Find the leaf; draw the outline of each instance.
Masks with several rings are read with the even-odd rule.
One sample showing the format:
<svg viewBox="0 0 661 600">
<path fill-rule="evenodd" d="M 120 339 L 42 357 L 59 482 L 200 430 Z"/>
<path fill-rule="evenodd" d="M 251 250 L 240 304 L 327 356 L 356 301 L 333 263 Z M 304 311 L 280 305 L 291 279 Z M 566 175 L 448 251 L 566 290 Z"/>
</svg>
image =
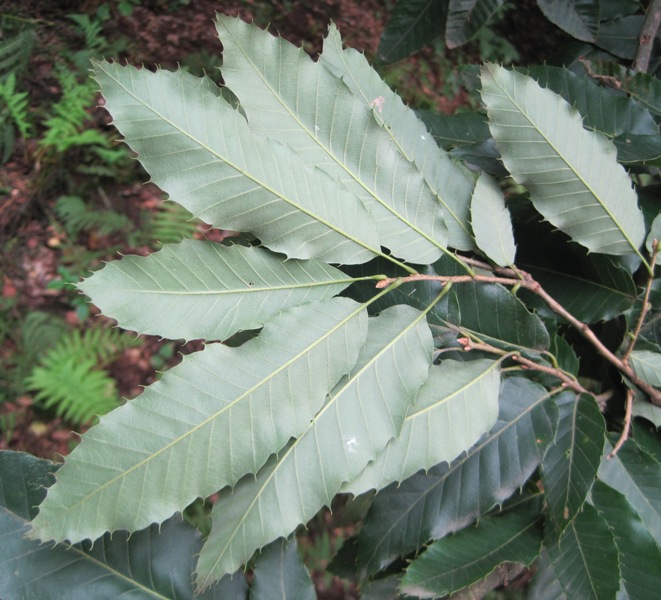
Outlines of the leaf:
<svg viewBox="0 0 661 600">
<path fill-rule="evenodd" d="M 342 182 L 354 198 L 360 198 L 372 217 L 383 244 L 395 255 L 413 263 L 426 264 L 438 259 L 447 243 L 447 233 L 441 207 L 419 170 L 400 152 L 387 131 L 375 121 L 370 103 L 355 95 L 336 77 L 319 63 L 313 61 L 303 50 L 278 37 L 235 18 L 219 16 L 216 26 L 224 48 L 222 74 L 226 83 L 239 99 L 252 131 L 261 136 L 286 144 L 298 152 L 303 162 L 327 172 L 332 180 Z M 369 98 L 372 104 L 384 102 L 378 98 Z"/>
<path fill-rule="evenodd" d="M 190 504 L 197 497 L 205 497 L 227 485 L 234 485 L 245 473 L 256 473 L 271 454 L 283 447 L 290 438 L 304 431 L 337 381 L 353 367 L 366 337 L 366 310 L 350 300 L 337 298 L 288 309 L 272 319 L 257 337 L 234 349 L 217 343 L 187 357 L 135 399 L 101 419 L 100 425 L 90 429 L 65 463 L 33 523 L 32 538 L 77 541 L 86 538 L 94 539 L 106 531 L 124 528 L 132 531 L 161 521 Z"/>
<path fill-rule="evenodd" d="M 520 71 L 536 80 L 542 88 L 547 88 L 560 95 L 582 115 L 584 126 L 589 129 L 594 129 L 609 137 L 641 135 L 658 136 L 658 128 L 652 116 L 648 110 L 630 98 L 615 94 L 611 91 L 599 85 L 592 79 L 575 73 L 564 68 L 544 65 L 531 67 Z"/>
<path fill-rule="evenodd" d="M 251 587 L 250 600 L 275 600 L 280 599 L 313 600 L 317 598 L 314 585 L 309 574 L 298 553 L 295 539 L 288 540 L 280 539 L 270 544 L 262 551 L 255 562 Z"/>
<path fill-rule="evenodd" d="M 430 323 L 448 327 L 465 335 L 469 334 L 497 347 L 536 354 L 541 350 L 548 348 L 549 340 L 548 332 L 539 317 L 528 310 L 521 300 L 500 285 L 467 282 L 454 285 L 434 308 L 430 315 Z M 400 293 L 405 293 L 407 289 L 402 286 Z M 437 263 L 434 267 L 443 272 Z"/>
<path fill-rule="evenodd" d="M 587 42 L 594 42 L 596 33 L 599 27 L 599 4 L 588 0 L 537 0 L 537 4 L 547 18 L 574 38 Z"/>
<path fill-rule="evenodd" d="M 573 600 L 600 600 L 604 598 L 614 598 L 620 587 L 620 572 L 617 551 L 612 534 L 606 522 L 590 504 L 585 504 L 582 510 L 574 519 L 570 521 L 559 539 L 547 528 L 545 543 L 555 573 L 565 593 Z"/>
<path fill-rule="evenodd" d="M 577 397 L 568 394 L 564 394 L 556 400 L 559 410 L 559 419 L 553 443 L 548 448 L 541 465 L 542 480 L 545 496 L 548 506 L 547 513 L 553 525 L 561 532 L 576 516 L 581 509 L 594 482 L 602 454 L 605 440 L 605 422 L 597 404 L 592 396 L 583 393 Z"/>
<path fill-rule="evenodd" d="M 505 267 L 514 263 L 516 248 L 510 215 L 505 204 L 504 196 L 496 181 L 487 174 L 482 173 L 476 184 L 471 203 L 471 223 L 478 248 L 484 252 L 490 260 L 500 266 Z"/>
<path fill-rule="evenodd" d="M 602 23 L 596 41 L 596 45 L 621 58 L 629 60 L 634 60 L 644 19 L 644 15 L 631 15 Z"/>
<path fill-rule="evenodd" d="M 552 92 L 542 89 L 532 80 L 516 72 L 491 65 L 482 68 L 482 97 L 487 106 L 492 134 L 503 156 L 503 162 L 514 178 L 529 189 L 534 206 L 547 220 L 593 252 L 619 255 L 637 253 L 645 235 L 643 216 L 637 205 L 637 199 L 626 172 L 617 164 L 614 147 L 598 134 L 582 129 L 580 116 L 562 99 Z"/>
<path fill-rule="evenodd" d="M 151 176 L 153 181 L 196 216 L 209 224 L 238 231 L 251 231 L 265 245 L 292 258 L 318 258 L 325 261 L 349 264 L 364 261 L 380 253 L 379 241 L 370 216 L 359 200 L 317 169 L 309 169 L 296 154 L 285 146 L 261 139 L 251 131 L 244 118 L 212 88 L 209 80 L 196 78 L 184 72 L 150 71 L 94 61 L 95 74 L 114 122 Z"/>
<path fill-rule="evenodd" d="M 447 0 L 400 0 L 391 15 L 387 26 L 381 38 L 377 52 L 379 60 L 389 63 L 394 62 L 415 52 L 435 39 L 443 30 L 447 14 Z"/>
<path fill-rule="evenodd" d="M 649 421 L 657 428 L 661 427 L 661 407 L 655 405 L 650 402 L 642 400 L 634 400 L 632 415 L 636 417 L 640 417 Z"/>
<path fill-rule="evenodd" d="M 179 517 L 174 517 L 161 525 L 132 533 L 120 532 L 107 534 L 93 545 L 87 543 L 70 546 L 47 546 L 25 539 L 24 535 L 39 503 L 46 494 L 45 487 L 51 484 L 58 465 L 23 453 L 0 451 L 0 594 L 3 600 L 24 600 L 28 598 L 66 598 L 70 600 L 87 600 L 91 598 L 116 598 L 193 600 L 192 577 L 193 564 L 201 543 L 199 533 Z M 239 573 L 232 578 L 228 576 L 201 596 L 195 596 L 201 600 L 245 598 L 247 589 L 245 578 Z"/>
<path fill-rule="evenodd" d="M 661 387 L 661 353 L 644 350 L 636 350 L 631 353 L 630 360 L 631 366 L 639 377 L 648 384 L 657 387 Z"/>
<path fill-rule="evenodd" d="M 539 523 L 539 515 L 522 512 L 515 512 L 499 517 L 486 517 L 474 526 L 432 543 L 426 550 L 407 567 L 405 576 L 402 581 L 401 590 L 405 593 L 422 598 L 434 598 L 448 595 L 470 586 L 487 576 L 502 563 L 511 562 L 528 566 L 533 562 L 540 552 L 542 538 Z"/>
<path fill-rule="evenodd" d="M 590 75 L 625 92 L 644 107 L 657 116 L 661 116 L 661 82 L 654 76 L 627 68 L 617 63 L 603 60 L 583 61 Z"/>
<path fill-rule="evenodd" d="M 284 260 L 262 248 L 223 245 L 202 241 L 186 240 L 177 245 L 168 246 L 146 257 L 129 256 L 109 264 L 79 284 L 79 288 L 92 299 L 105 315 L 116 319 L 122 328 L 169 338 L 224 340 L 240 330 L 256 329 L 282 310 L 312 301 L 330 298 L 348 286 L 352 280 L 338 270 L 319 261 Z"/>
<path fill-rule="evenodd" d="M 531 583 L 528 589 L 528 598 L 536 600 L 569 600 L 556 576 L 550 561 L 547 550 L 543 548 L 540 556 L 535 565 L 535 574 Z"/>
<path fill-rule="evenodd" d="M 393 482 L 403 481 L 421 469 L 428 469 L 442 462 L 449 462 L 468 449 L 495 423 L 498 410 L 499 362 L 489 360 L 478 360 L 464 364 L 448 360 L 430 369 L 427 381 L 419 391 L 414 404 L 410 407 L 398 436 L 390 442 L 385 449 L 358 477 L 354 476 L 344 487 L 343 491 L 358 495 L 373 489 L 379 490 Z"/>
<path fill-rule="evenodd" d="M 489 434 L 462 456 L 449 465 L 441 464 L 424 473 L 420 472 L 398 485 L 392 485 L 377 494 L 359 535 L 359 567 L 370 573 L 379 571 L 395 559 L 417 549 L 431 539 L 438 539 L 462 528 L 508 498 L 528 479 L 539 463 L 546 447 L 552 439 L 557 410 L 544 388 L 524 378 L 509 378 L 503 384 L 500 395 L 500 413 L 496 424 Z"/>
<path fill-rule="evenodd" d="M 438 145 L 447 150 L 455 146 L 469 145 L 482 142 L 491 137 L 487 122 L 486 115 L 476 112 L 465 112 L 448 115 L 431 111 L 419 111 L 418 115 L 430 132 Z"/>
<path fill-rule="evenodd" d="M 661 552 L 637 514 L 629 504 L 624 496 L 601 482 L 597 481 L 591 492 L 592 502 L 611 528 L 619 553 L 620 569 L 626 592 L 631 600 L 642 600 L 654 597 L 658 592 L 661 581 L 658 567 L 661 563 Z"/>
<path fill-rule="evenodd" d="M 598 474 L 598 478 L 612 488 L 625 495 L 629 503 L 634 507 L 657 544 L 661 547 L 661 497 L 658 492 L 661 487 L 661 469 L 659 463 L 651 455 L 646 452 L 632 439 L 628 439 L 613 458 L 608 458 L 613 446 L 607 441 Z"/>
<path fill-rule="evenodd" d="M 212 511 L 213 527 L 198 561 L 197 584 L 202 590 L 212 581 L 234 570 L 247 561 L 256 550 L 280 536 L 286 536 L 300 524 L 306 523 L 324 506 L 328 506 L 345 481 L 353 479 L 399 431 L 409 406 L 419 388 L 427 378 L 432 352 L 432 339 L 423 313 L 406 306 L 396 306 L 369 320 L 367 340 L 350 375 L 339 382 L 322 408 L 299 435 L 254 477 L 246 477 L 233 489 L 222 492 Z"/>
<path fill-rule="evenodd" d="M 627 270 L 613 263 L 611 257 L 595 254 L 585 255 L 582 248 L 559 247 L 551 259 L 548 253 L 547 236 L 536 236 L 531 231 L 530 242 L 537 247 L 532 250 L 522 235 L 519 243 L 526 259 L 516 264 L 532 274 L 535 279 L 549 295 L 574 316 L 584 323 L 594 323 L 613 319 L 632 307 L 637 295 L 637 289 L 632 276 Z M 544 316 L 551 310 L 537 298 L 533 298 L 528 303 Z M 535 261 L 530 265 L 527 260 Z"/>
<path fill-rule="evenodd" d="M 474 183 L 473 178 L 466 169 L 454 161 L 438 147 L 427 130 L 428 124 L 422 121 L 381 78 L 369 64 L 364 55 L 352 49 L 343 49 L 341 39 L 336 27 L 331 24 L 328 35 L 324 40 L 320 63 L 342 81 L 362 103 L 371 106 L 374 119 L 389 134 L 400 151 L 415 164 L 443 209 L 444 220 L 448 230 L 448 245 L 461 250 L 470 250 L 475 247 L 468 222 L 470 198 Z M 377 105 L 372 101 L 376 98 L 382 98 Z"/>
<path fill-rule="evenodd" d="M 503 0 L 449 0 L 448 14 L 445 31 L 445 40 L 448 48 L 456 48 L 468 42 L 473 36 L 491 17 L 503 4 Z"/>
</svg>

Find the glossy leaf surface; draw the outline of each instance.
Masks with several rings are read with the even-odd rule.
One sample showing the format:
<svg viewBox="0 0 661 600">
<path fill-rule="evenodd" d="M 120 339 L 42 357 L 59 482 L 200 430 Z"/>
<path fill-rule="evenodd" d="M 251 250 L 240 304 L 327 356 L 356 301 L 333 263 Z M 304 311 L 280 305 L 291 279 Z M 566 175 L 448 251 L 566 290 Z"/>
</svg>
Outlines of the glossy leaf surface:
<svg viewBox="0 0 661 600">
<path fill-rule="evenodd" d="M 22 453 L 2 451 L 0 457 L 0 590 L 3 600 L 24 600 L 28 598 L 65 598 L 73 600 L 88 600 L 92 598 L 129 598 L 137 600 L 193 600 L 192 575 L 195 558 L 201 544 L 199 533 L 177 516 L 162 524 L 129 535 L 126 531 L 107 534 L 93 545 L 88 543 L 71 546 L 45 545 L 23 538 L 29 523 L 53 478 L 57 464 Z M 247 584 L 242 574 L 229 576 L 197 598 L 201 600 L 241 600 L 246 598 Z"/>
<path fill-rule="evenodd" d="M 598 474 L 599 479 L 614 489 L 625 495 L 628 501 L 638 513 L 657 544 L 661 547 L 661 496 L 657 493 L 661 486 L 661 471 L 658 461 L 651 455 L 645 451 L 633 440 L 629 438 L 613 458 L 606 458 L 612 449 L 611 443 L 607 442 Z"/>
<path fill-rule="evenodd" d="M 567 526 L 558 540 L 547 528 L 545 539 L 545 544 L 555 573 L 567 597 L 573 600 L 600 600 L 607 597 L 614 598 L 620 587 L 620 571 L 617 550 L 612 533 L 604 520 L 593 506 L 586 504 L 583 509 Z"/>
<path fill-rule="evenodd" d="M 455 48 L 464 44 L 481 28 L 498 9 L 503 4 L 503 0 L 449 0 L 445 37 L 446 44 L 450 48 Z"/>
<path fill-rule="evenodd" d="M 250 600 L 313 600 L 317 598 L 313 582 L 307 569 L 303 563 L 297 549 L 296 539 L 278 539 L 263 550 L 255 561 L 250 593 Z"/>
<path fill-rule="evenodd" d="M 511 562 L 529 566 L 539 554 L 542 540 L 542 536 L 538 521 L 538 515 L 518 512 L 500 517 L 486 517 L 473 526 L 433 543 L 407 567 L 401 586 L 403 592 L 422 598 L 436 598 L 448 595 L 468 587 L 484 578 L 502 563 Z"/>
<path fill-rule="evenodd" d="M 661 561 L 661 551 L 651 536 L 640 518 L 624 496 L 601 482 L 596 482 L 591 492 L 592 502 L 611 528 L 619 554 L 620 567 L 626 593 L 631 600 L 642 600 L 653 597 L 658 591 L 661 584 L 661 574 L 657 568 Z"/>
<path fill-rule="evenodd" d="M 559 531 L 563 530 L 581 509 L 596 477 L 602 455 L 605 439 L 605 422 L 597 404 L 592 396 L 585 394 L 575 397 L 570 394 L 566 394 L 557 400 L 559 411 L 558 423 L 553 443 L 549 446 L 542 462 L 542 479 L 550 520 Z"/>
</svg>

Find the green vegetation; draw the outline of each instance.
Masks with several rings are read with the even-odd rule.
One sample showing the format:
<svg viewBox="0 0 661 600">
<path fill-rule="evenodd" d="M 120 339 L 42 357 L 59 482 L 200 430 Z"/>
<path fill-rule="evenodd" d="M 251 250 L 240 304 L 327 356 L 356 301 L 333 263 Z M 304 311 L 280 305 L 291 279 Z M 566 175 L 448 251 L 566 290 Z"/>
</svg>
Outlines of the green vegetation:
<svg viewBox="0 0 661 600">
<path fill-rule="evenodd" d="M 537 2 L 539 24 L 567 39 L 557 63 L 505 66 L 488 61 L 459 69 L 468 95 L 463 110 L 451 115 L 413 111 L 359 52 L 345 47 L 337 27 L 331 25 L 317 61 L 282 38 L 233 16 L 217 15 L 216 26 L 223 48 L 222 83 L 181 69 L 153 71 L 93 58 L 93 76 L 117 130 L 152 179 L 172 200 L 147 220 L 146 233 L 107 208 L 91 207 L 76 189 L 59 195 L 53 214 L 64 250 L 93 233 L 144 242 L 153 252 L 113 260 L 75 282 L 99 257 L 71 260 L 60 270 L 62 290 L 74 285 L 122 329 L 170 340 L 204 341 L 135 398 L 120 405 L 105 367 L 135 338 L 101 326 L 67 332 L 42 312 L 0 330 L 30 353 L 42 328 L 47 342 L 29 370 L 15 365 L 21 383 L 47 409 L 80 425 L 107 411 L 60 466 L 22 453 L 0 452 L 0 502 L 6 514 L 0 558 L 0 597 L 81 594 L 95 598 L 269 598 L 315 598 L 315 585 L 331 586 L 325 566 L 364 598 L 648 599 L 658 595 L 661 558 L 661 297 L 659 293 L 661 64 L 648 40 L 657 38 L 661 2 Z M 398 61 L 429 43 L 468 50 L 468 44 L 509 61 L 515 54 L 497 35 L 518 8 L 502 0 L 399 0 L 376 53 L 381 61 Z M 72 151 L 122 171 L 100 151 L 124 152 L 107 139 L 83 143 L 85 117 L 79 113 L 69 146 L 53 149 L 52 160 Z M 200 223 L 242 233 L 219 241 L 192 237 Z M 102 31 L 89 19 L 74 19 L 92 50 Z M 344 530 L 330 535 L 326 518 L 329 506 Z"/>
</svg>

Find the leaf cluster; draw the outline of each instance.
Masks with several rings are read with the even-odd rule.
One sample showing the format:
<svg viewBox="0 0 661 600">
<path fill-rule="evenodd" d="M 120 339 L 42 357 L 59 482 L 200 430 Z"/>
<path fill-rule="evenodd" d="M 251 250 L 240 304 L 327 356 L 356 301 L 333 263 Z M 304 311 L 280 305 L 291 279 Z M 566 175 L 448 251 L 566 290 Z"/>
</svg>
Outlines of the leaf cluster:
<svg viewBox="0 0 661 600">
<path fill-rule="evenodd" d="M 31 524 L 25 549 L 41 548 L 36 540 L 67 541 L 80 550 L 118 530 L 149 536 L 198 498 L 214 497 L 211 529 L 198 554 L 193 576 L 196 592 L 206 594 L 232 581 L 234 597 L 246 597 L 245 564 L 253 569 L 251 596 L 259 597 L 275 578 L 295 597 L 311 597 L 310 581 L 289 536 L 342 493 L 367 503 L 359 533 L 341 550 L 334 567 L 353 576 L 365 597 L 474 597 L 507 583 L 536 562 L 531 598 L 543 587 L 564 598 L 653 598 L 659 584 L 661 445 L 640 420 L 632 429 L 632 414 L 657 415 L 661 404 L 656 265 L 660 210 L 652 195 L 659 175 L 642 149 L 659 143 L 656 112 L 638 101 L 551 67 L 529 72 L 485 63 L 475 74 L 484 111 L 444 129 L 465 153 L 443 151 L 423 122 L 381 80 L 361 54 L 346 48 L 332 25 L 318 62 L 285 41 L 239 20 L 219 15 L 216 24 L 224 48 L 222 74 L 235 102 L 208 78 L 95 61 L 95 74 L 115 124 L 154 181 L 194 216 L 214 226 L 250 234 L 249 241 L 227 245 L 195 240 L 167 245 L 148 257 L 129 256 L 109 264 L 80 284 L 80 289 L 123 328 L 173 339 L 203 339 L 207 343 L 134 399 L 101 418 L 62 466 Z M 452 9 L 486 3 L 428 2 L 444 20 Z"/>
</svg>

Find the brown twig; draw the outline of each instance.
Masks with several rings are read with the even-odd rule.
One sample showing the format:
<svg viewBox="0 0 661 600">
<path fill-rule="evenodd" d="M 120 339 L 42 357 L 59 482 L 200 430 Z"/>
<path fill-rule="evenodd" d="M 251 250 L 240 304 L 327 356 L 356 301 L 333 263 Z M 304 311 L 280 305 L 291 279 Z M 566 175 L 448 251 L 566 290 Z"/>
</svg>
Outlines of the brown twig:
<svg viewBox="0 0 661 600">
<path fill-rule="evenodd" d="M 623 429 L 617 442 L 610 454 L 609 453 L 608 458 L 613 458 L 627 439 L 628 439 L 631 427 L 632 412 L 634 397 L 634 392 L 632 389 L 628 389 L 626 394 L 625 415 Z"/>
<path fill-rule="evenodd" d="M 629 358 L 633 350 L 643 325 L 646 316 L 650 308 L 649 301 L 650 294 L 653 281 L 653 277 L 649 276 L 648 279 L 643 297 L 642 308 L 629 344 L 622 358 L 623 362 L 628 365 Z M 659 242 L 655 239 L 652 243 L 652 253 L 650 262 L 650 266 L 653 272 L 657 260 L 659 249 Z"/>
<path fill-rule="evenodd" d="M 579 382 L 572 378 L 559 368 L 549 367 L 539 364 L 516 353 L 508 352 L 490 345 L 483 342 L 476 342 L 467 337 L 464 337 L 457 340 L 462 347 L 467 351 L 474 350 L 480 350 L 501 356 L 510 358 L 523 366 L 524 368 L 548 374 L 562 380 L 562 386 L 569 388 L 579 393 L 589 393 L 586 389 L 581 386 Z"/>
<path fill-rule="evenodd" d="M 661 0 L 652 0 L 648 7 L 642 27 L 639 36 L 638 46 L 635 58 L 632 65 L 632 70 L 646 73 L 649 67 L 650 58 L 654 43 L 655 38 L 661 24 Z"/>
<path fill-rule="evenodd" d="M 400 278 L 402 283 L 418 281 L 437 281 L 443 284 L 472 282 L 493 283 L 509 286 L 518 286 L 528 290 L 542 299 L 552 311 L 562 317 L 574 327 L 582 336 L 588 340 L 599 354 L 614 366 L 637 387 L 648 395 L 652 403 L 661 406 L 661 391 L 641 380 L 630 366 L 619 358 L 603 344 L 589 326 L 575 317 L 545 291 L 539 283 L 528 272 L 504 268 L 492 269 L 495 275 L 464 275 L 456 276 L 424 275 L 418 274 Z M 377 283 L 377 288 L 383 288 L 394 282 L 396 278 L 386 278 Z"/>
</svg>

